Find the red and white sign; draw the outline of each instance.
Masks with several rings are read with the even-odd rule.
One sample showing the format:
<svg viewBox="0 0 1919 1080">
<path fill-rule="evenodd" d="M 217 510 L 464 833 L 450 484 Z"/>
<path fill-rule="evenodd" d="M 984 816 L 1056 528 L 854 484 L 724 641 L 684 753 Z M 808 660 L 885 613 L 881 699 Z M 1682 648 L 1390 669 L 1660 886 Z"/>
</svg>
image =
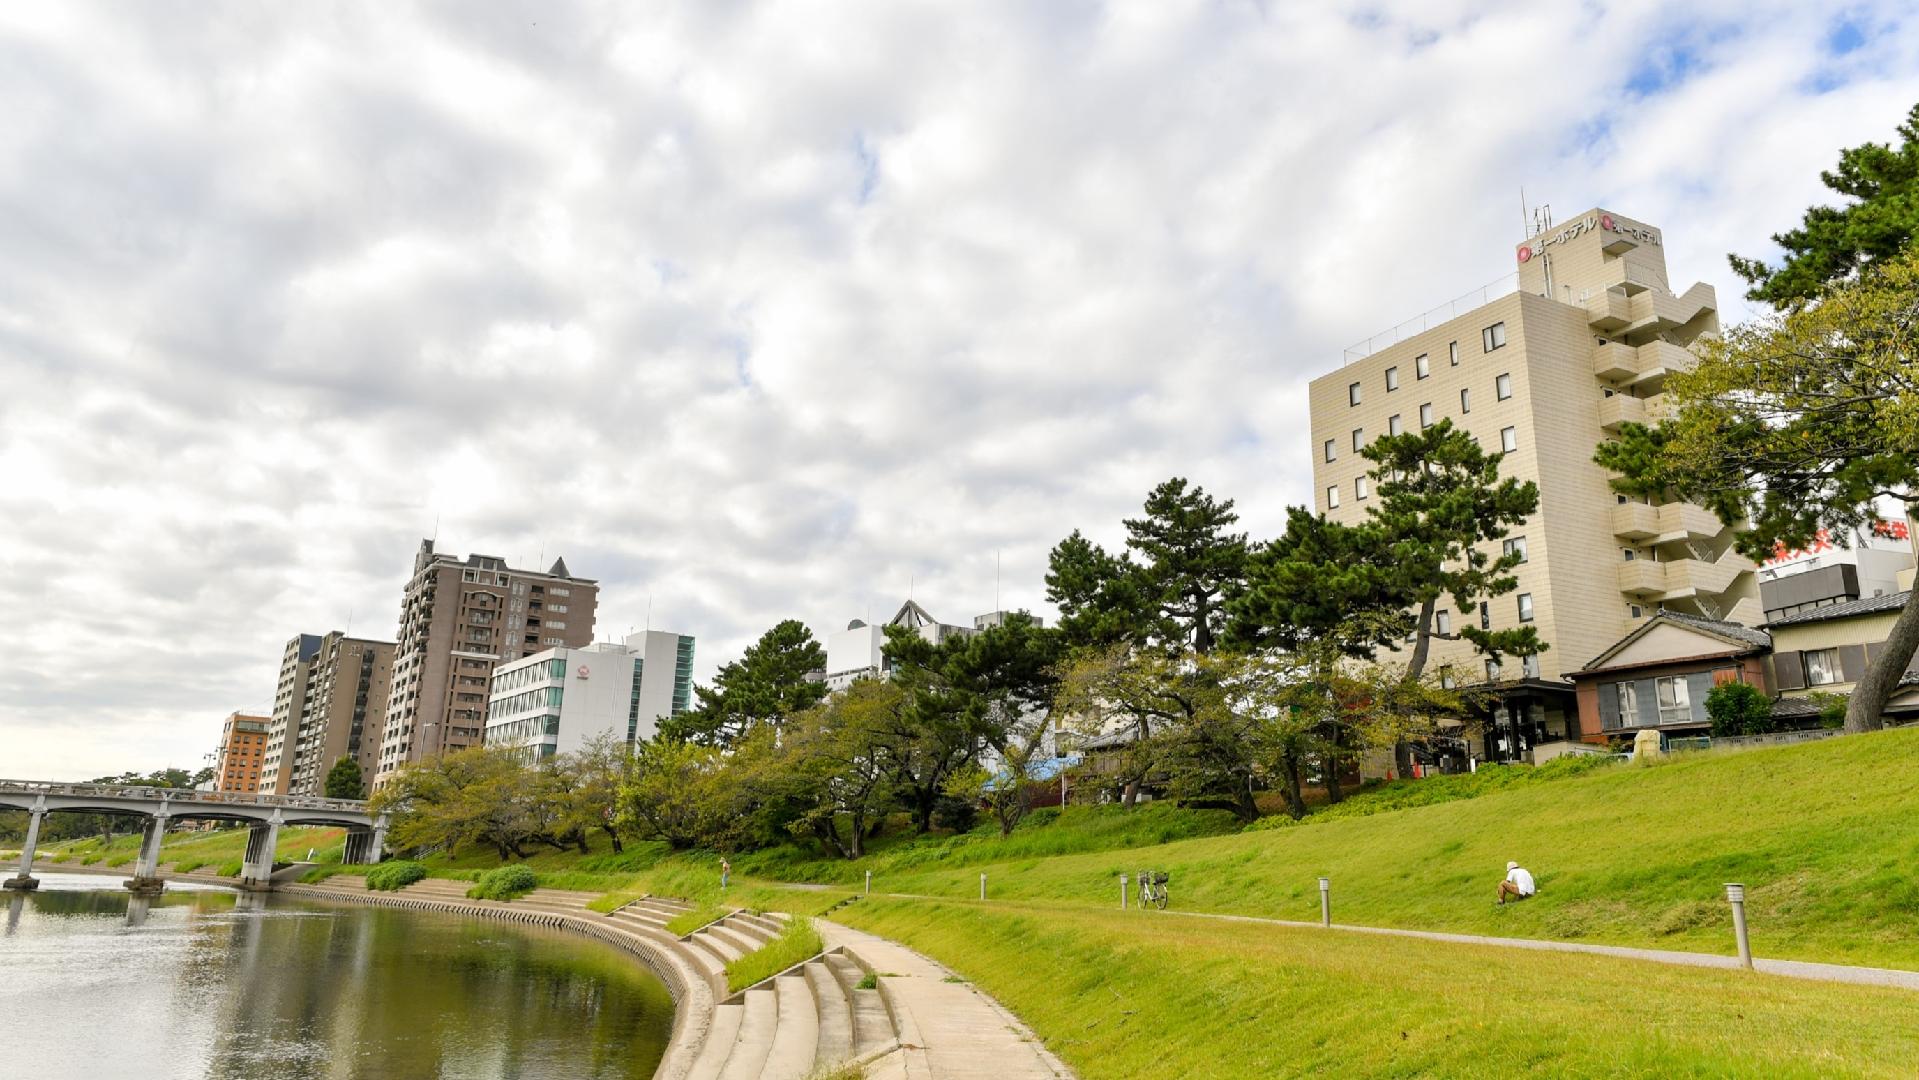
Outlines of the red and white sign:
<svg viewBox="0 0 1919 1080">
<path fill-rule="evenodd" d="M 1533 256 L 1534 252 L 1530 244 L 1522 244 L 1518 250 L 1518 261 L 1522 264 L 1529 262 Z"/>
<path fill-rule="evenodd" d="M 581 665 L 577 668 L 576 675 L 578 679 L 587 679 L 590 675 L 590 668 L 585 665 Z"/>
</svg>

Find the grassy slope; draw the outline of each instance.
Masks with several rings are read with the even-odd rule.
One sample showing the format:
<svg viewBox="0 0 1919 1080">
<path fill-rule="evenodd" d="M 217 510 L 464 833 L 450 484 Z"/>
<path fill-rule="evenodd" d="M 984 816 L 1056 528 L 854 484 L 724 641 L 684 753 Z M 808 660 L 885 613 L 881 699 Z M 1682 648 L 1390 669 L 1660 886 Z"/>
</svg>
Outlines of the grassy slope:
<svg viewBox="0 0 1919 1080">
<path fill-rule="evenodd" d="M 1464 801 L 1170 844 L 1149 850 L 1021 859 L 876 875 L 875 890 L 959 897 L 977 896 L 978 872 L 987 872 L 993 897 L 1115 906 L 1118 874 L 1146 866 L 1171 872 L 1174 908 L 1317 919 L 1317 875 L 1332 877 L 1336 918 L 1347 922 L 1520 936 L 1577 939 L 1724 953 L 1732 949 L 1723 882 L 1746 882 L 1754 948 L 1761 955 L 1919 968 L 1919 787 L 1909 777 L 1919 753 L 1919 728 L 1837 739 L 1803 746 L 1681 758 L 1652 768 L 1614 767 L 1550 783 L 1521 785 Z M 1537 874 L 1542 894 L 1534 901 L 1500 910 L 1490 900 L 1508 858 L 1521 860 Z"/>
<path fill-rule="evenodd" d="M 944 961 L 1021 1016 L 1086 1080 L 1180 1076 L 1201 1080 L 1294 1075 L 1401 1076 L 1906 1076 L 1919 1049 L 1919 1016 L 1909 992 L 1828 985 L 1588 957 L 1430 943 L 1403 943 L 1364 936 L 1147 914 L 1101 913 L 1025 905 L 911 901 L 874 898 L 835 914 L 845 922 L 894 938 Z"/>
<path fill-rule="evenodd" d="M 224 863 L 243 858 L 249 830 L 243 828 L 207 831 L 181 831 L 168 833 L 162 844 L 161 863 L 176 866 L 198 864 L 212 871 Z M 103 844 L 96 838 L 41 846 L 36 855 L 36 866 L 56 870 L 61 863 L 103 865 L 130 861 L 138 855 L 139 835 L 117 835 L 110 844 Z M 319 861 L 337 861 L 341 857 L 345 830 L 329 827 L 290 827 L 281 829 L 276 847 L 277 858 L 284 861 L 304 860 L 311 849 Z"/>
</svg>

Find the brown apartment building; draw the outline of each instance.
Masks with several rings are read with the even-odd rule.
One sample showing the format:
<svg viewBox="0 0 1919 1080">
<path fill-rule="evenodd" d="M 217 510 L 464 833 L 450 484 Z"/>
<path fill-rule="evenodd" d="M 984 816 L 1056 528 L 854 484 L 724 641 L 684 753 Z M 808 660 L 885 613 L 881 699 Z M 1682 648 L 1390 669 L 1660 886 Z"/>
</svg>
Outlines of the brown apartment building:
<svg viewBox="0 0 1919 1080">
<path fill-rule="evenodd" d="M 234 712 L 225 720 L 215 758 L 215 790 L 223 793 L 250 794 L 262 791 L 263 756 L 267 740 L 269 717 Z"/>
<path fill-rule="evenodd" d="M 463 560 L 435 552 L 432 540 L 425 540 L 416 556 L 413 575 L 405 590 L 385 724 L 371 775 L 375 786 L 383 784 L 404 764 L 482 743 L 494 666 L 554 647 L 582 648 L 592 644 L 598 587 L 595 581 L 572 576 L 561 558 L 544 573 L 510 568 L 502 558 L 474 554 Z"/>
<path fill-rule="evenodd" d="M 1714 291 L 1703 282 L 1678 290 L 1669 281 L 1660 229 L 1599 208 L 1540 230 L 1515 248 L 1517 272 L 1506 281 L 1347 351 L 1344 366 L 1311 382 L 1310 400 L 1316 507 L 1330 518 L 1349 523 L 1365 519 L 1374 483 L 1358 450 L 1380 436 L 1449 420 L 1506 457 L 1502 475 L 1538 482 L 1541 502 L 1535 516 L 1486 553 L 1519 552 L 1518 589 L 1469 611 L 1440 611 L 1438 628 L 1535 626 L 1551 649 L 1537 659 L 1491 664 L 1464 641 L 1435 642 L 1433 664 L 1457 685 L 1492 684 L 1499 700 L 1485 744 L 1459 747 L 1467 754 L 1507 760 L 1526 757 L 1536 743 L 1579 738 L 1577 705 L 1567 675 L 1580 670 L 1661 609 L 1753 627 L 1762 621 L 1752 563 L 1731 550 L 1732 532 L 1697 504 L 1632 501 L 1610 489 L 1608 473 L 1592 461 L 1596 447 L 1626 423 L 1656 421 L 1665 406 L 1661 392 L 1668 374 L 1694 363 L 1693 344 L 1719 330 Z"/>
<path fill-rule="evenodd" d="M 261 790 L 277 794 L 323 795 L 326 774 L 343 756 L 357 759 L 365 776 L 371 776 L 384 720 L 395 648 L 393 643 L 354 638 L 334 630 L 324 635 L 300 634 L 289 641 L 284 652 L 264 756 L 267 784 Z"/>
</svg>

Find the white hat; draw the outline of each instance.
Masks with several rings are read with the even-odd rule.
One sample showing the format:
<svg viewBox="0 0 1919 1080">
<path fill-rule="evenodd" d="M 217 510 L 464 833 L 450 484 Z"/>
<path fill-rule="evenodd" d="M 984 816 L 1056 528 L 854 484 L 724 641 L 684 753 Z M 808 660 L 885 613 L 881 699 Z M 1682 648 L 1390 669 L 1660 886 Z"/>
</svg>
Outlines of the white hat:
<svg viewBox="0 0 1919 1080">
<path fill-rule="evenodd" d="M 1513 870 L 1518 869 L 1520 864 L 1515 861 L 1510 861 L 1507 865 L 1508 870 Z"/>
</svg>

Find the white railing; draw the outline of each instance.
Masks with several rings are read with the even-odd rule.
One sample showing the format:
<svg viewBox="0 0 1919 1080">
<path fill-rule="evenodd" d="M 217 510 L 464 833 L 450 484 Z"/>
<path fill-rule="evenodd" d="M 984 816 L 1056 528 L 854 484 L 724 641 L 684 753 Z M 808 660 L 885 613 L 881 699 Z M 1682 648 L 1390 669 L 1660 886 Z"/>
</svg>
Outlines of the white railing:
<svg viewBox="0 0 1919 1080">
<path fill-rule="evenodd" d="M 193 789 L 0 779 L 0 791 L 32 794 L 162 800 L 184 803 L 340 811 L 364 814 L 369 813 L 366 802 L 310 796 L 265 795 L 248 793 L 210 792 Z"/>
<path fill-rule="evenodd" d="M 1348 347 L 1344 351 L 1343 366 L 1365 358 L 1381 349 L 1407 339 L 1518 290 L 1519 274 L 1515 271 L 1472 291 Z"/>
</svg>

